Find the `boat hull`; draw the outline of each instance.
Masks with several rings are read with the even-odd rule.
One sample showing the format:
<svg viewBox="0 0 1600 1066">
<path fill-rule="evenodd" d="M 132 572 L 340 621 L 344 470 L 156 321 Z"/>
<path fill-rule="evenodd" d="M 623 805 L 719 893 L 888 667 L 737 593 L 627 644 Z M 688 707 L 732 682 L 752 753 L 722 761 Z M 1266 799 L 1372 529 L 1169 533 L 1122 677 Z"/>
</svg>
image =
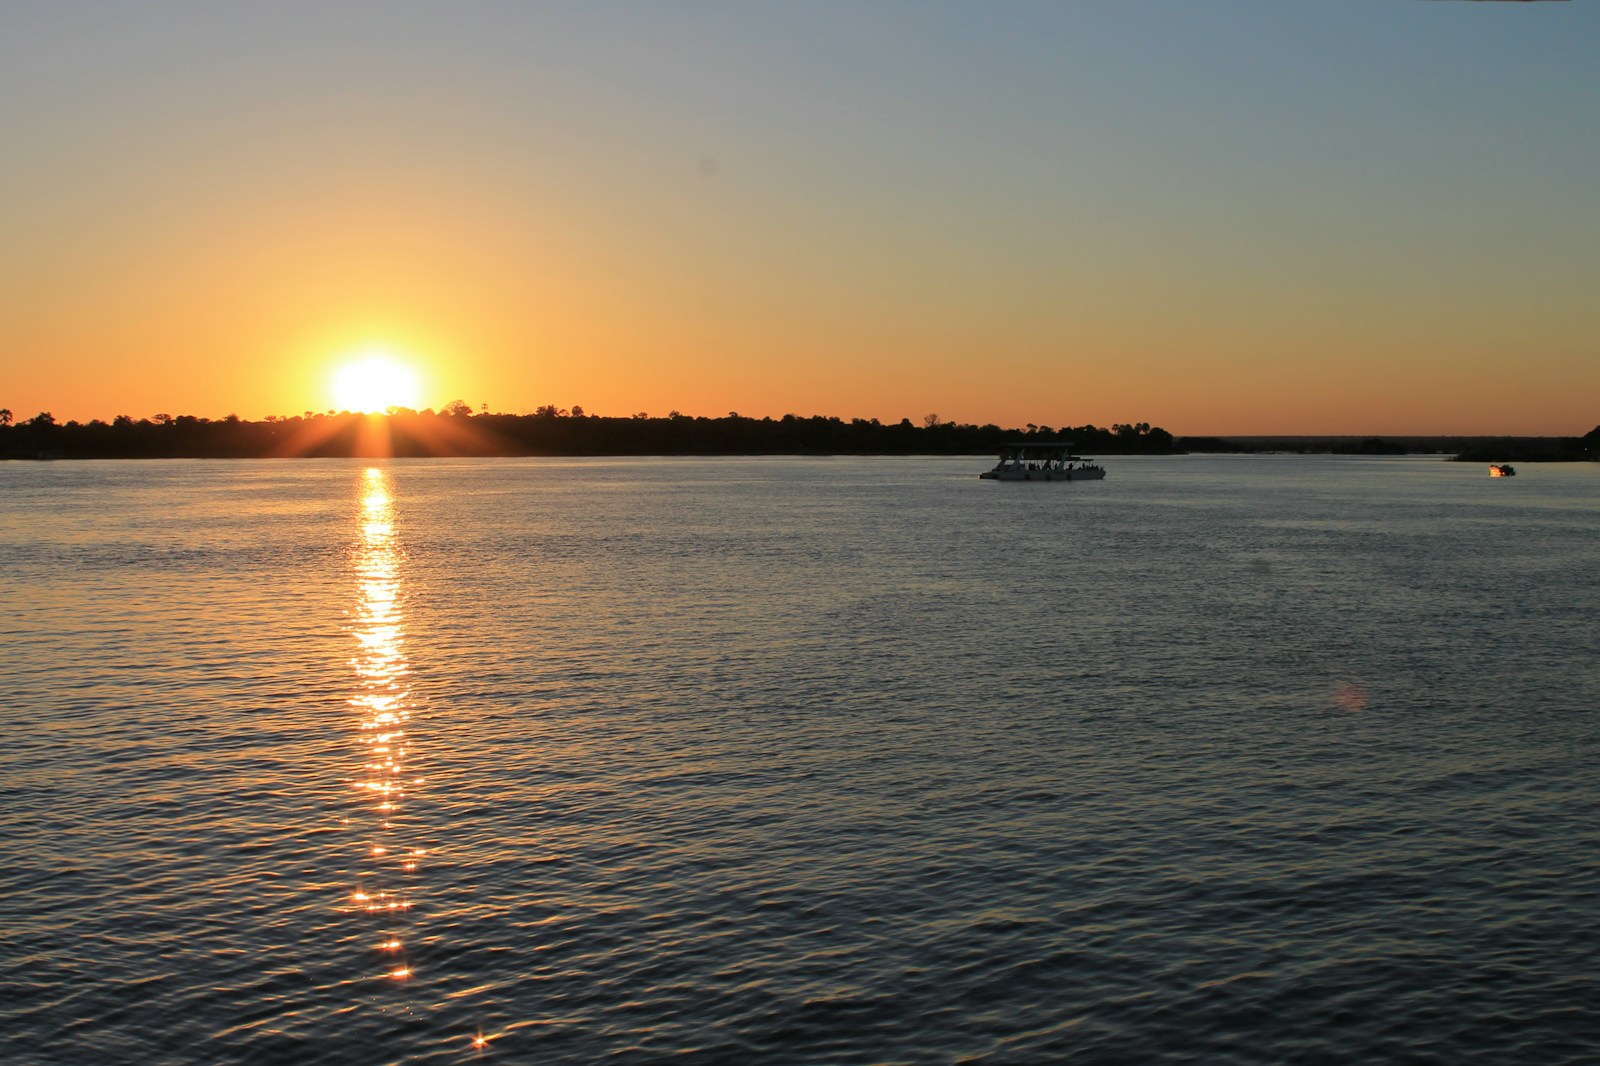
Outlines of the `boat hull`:
<svg viewBox="0 0 1600 1066">
<path fill-rule="evenodd" d="M 986 471 L 978 475 L 980 479 L 1006 481 L 1074 481 L 1101 480 L 1105 478 L 1105 470 L 1101 468 L 1089 468 L 1057 471 L 1041 470 L 1020 470 Z"/>
</svg>

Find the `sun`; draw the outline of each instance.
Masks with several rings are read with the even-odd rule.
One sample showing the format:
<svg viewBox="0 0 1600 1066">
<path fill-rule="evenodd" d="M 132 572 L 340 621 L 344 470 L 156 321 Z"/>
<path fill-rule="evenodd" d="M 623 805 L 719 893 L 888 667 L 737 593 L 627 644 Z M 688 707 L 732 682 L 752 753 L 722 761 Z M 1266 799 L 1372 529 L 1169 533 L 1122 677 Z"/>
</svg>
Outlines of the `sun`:
<svg viewBox="0 0 1600 1066">
<path fill-rule="evenodd" d="M 415 408 L 419 398 L 418 376 L 412 368 L 386 352 L 371 352 L 338 366 L 332 377 L 332 394 L 336 409 L 364 413 L 382 412 L 392 407 Z"/>
</svg>

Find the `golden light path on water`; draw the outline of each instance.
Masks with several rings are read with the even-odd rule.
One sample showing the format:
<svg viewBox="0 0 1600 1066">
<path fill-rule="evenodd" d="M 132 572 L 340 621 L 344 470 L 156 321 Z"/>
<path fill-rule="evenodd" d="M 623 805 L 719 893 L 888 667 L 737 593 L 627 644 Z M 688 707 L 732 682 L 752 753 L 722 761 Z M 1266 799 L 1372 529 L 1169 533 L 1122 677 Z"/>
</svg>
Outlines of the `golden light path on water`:
<svg viewBox="0 0 1600 1066">
<path fill-rule="evenodd" d="M 415 879 L 427 850 L 414 845 L 414 830 L 405 819 L 406 796 L 425 783 L 410 770 L 411 753 L 407 732 L 411 706 L 408 665 L 404 652 L 405 627 L 401 596 L 401 551 L 395 530 L 393 497 L 386 472 L 376 467 L 366 469 L 361 486 L 360 534 L 352 560 L 358 595 L 351 627 L 357 650 L 351 661 L 357 684 L 349 702 L 357 714 L 364 761 L 352 782 L 371 805 L 358 882 L 347 900 L 352 912 L 369 914 L 378 920 L 371 939 L 379 976 L 403 981 L 413 976 L 406 940 Z"/>
</svg>

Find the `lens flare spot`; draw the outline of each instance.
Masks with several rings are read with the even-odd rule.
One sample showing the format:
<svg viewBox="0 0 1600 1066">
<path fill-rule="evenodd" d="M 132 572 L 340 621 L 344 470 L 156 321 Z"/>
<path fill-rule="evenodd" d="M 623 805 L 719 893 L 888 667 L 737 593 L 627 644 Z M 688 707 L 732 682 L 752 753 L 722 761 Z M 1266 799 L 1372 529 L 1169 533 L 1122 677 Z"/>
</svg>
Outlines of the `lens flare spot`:
<svg viewBox="0 0 1600 1066">
<path fill-rule="evenodd" d="M 1337 702 L 1341 709 L 1348 712 L 1358 712 L 1366 708 L 1368 700 L 1367 694 L 1362 687 L 1352 682 L 1344 682 L 1339 686 L 1336 696 Z"/>
</svg>

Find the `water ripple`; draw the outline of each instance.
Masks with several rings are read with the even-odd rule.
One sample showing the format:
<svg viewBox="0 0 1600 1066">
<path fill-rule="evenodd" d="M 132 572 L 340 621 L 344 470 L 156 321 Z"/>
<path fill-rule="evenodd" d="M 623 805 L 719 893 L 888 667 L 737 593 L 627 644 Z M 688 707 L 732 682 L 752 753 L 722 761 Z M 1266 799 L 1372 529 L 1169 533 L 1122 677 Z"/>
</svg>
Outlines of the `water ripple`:
<svg viewBox="0 0 1600 1066">
<path fill-rule="evenodd" d="M 1576 472 L 1529 468 L 1516 503 L 1447 464 L 1257 460 L 1128 460 L 1092 492 L 992 493 L 961 461 L 504 462 L 149 464 L 5 465 L 9 510 L 0 530 L 5 746 L 0 752 L 0 1057 L 18 1063 L 142 1062 L 941 1063 L 1398 1061 L 1583 1063 L 1600 1059 L 1596 765 L 1593 492 Z"/>
</svg>

